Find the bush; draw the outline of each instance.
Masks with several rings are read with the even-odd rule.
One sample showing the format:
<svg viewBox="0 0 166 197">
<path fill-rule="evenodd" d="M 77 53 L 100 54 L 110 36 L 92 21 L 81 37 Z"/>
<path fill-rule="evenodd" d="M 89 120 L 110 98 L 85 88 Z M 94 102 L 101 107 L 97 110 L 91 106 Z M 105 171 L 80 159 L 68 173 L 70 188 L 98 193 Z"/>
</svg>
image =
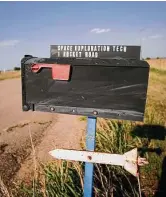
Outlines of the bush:
<svg viewBox="0 0 166 197">
<path fill-rule="evenodd" d="M 22 68 L 19 67 L 14 67 L 14 71 L 18 71 Z"/>
<path fill-rule="evenodd" d="M 148 57 L 147 56 L 146 60 L 150 60 L 152 58 Z"/>
</svg>

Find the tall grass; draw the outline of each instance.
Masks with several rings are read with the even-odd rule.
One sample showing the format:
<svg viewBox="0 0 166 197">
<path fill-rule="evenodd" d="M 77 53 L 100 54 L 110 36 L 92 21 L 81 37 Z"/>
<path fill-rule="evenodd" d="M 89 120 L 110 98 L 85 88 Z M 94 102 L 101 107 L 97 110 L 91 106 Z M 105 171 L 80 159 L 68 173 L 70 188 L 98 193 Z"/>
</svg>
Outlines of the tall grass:
<svg viewBox="0 0 166 197">
<path fill-rule="evenodd" d="M 40 197 L 81 197 L 83 194 L 83 176 L 81 166 L 81 164 L 74 162 L 73 163 L 65 161 L 62 161 L 54 163 L 50 163 L 46 165 L 41 165 L 40 171 L 39 169 L 38 172 L 38 177 L 36 181 L 35 190 L 35 194 L 33 188 L 33 184 L 26 184 L 23 182 L 17 187 L 17 191 L 15 193 L 16 196 L 20 197 L 33 197 L 31 196 Z"/>
<path fill-rule="evenodd" d="M 107 197 L 112 196 L 112 197 L 116 196 L 117 197 L 130 196 L 137 197 L 138 195 L 138 188 L 137 179 L 132 175 L 128 173 L 121 167 L 109 165 L 105 165 L 95 164 L 95 186 L 94 188 L 95 192 L 95 196 L 99 196 Z M 130 137 L 130 132 L 133 125 L 128 121 L 114 121 L 110 120 L 100 119 L 98 121 L 97 140 L 96 147 L 96 151 L 103 152 L 122 154 L 130 150 L 135 147 L 136 147 L 136 145 L 135 141 L 133 141 L 131 135 Z"/>
</svg>

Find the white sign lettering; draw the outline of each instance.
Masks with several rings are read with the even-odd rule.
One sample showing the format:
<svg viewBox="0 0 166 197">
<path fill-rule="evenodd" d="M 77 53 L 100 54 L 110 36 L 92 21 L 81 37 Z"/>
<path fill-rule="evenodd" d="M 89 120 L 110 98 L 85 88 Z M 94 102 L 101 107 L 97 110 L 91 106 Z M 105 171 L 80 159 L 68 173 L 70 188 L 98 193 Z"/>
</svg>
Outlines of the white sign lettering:
<svg viewBox="0 0 166 197">
<path fill-rule="evenodd" d="M 119 52 L 123 53 L 127 52 L 127 47 L 125 46 L 120 46 L 116 45 L 112 46 L 106 45 L 58 45 L 57 48 L 57 53 L 58 57 L 62 57 L 79 58 L 83 58 L 81 57 L 90 58 L 98 58 L 100 52 L 112 52 L 114 53 Z"/>
</svg>

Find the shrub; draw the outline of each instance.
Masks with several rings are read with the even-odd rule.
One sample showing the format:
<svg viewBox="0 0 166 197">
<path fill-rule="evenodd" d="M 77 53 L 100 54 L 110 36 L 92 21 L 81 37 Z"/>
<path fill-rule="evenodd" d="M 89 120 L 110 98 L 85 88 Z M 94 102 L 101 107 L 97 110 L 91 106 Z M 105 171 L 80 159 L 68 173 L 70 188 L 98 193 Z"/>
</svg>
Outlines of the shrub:
<svg viewBox="0 0 166 197">
<path fill-rule="evenodd" d="M 14 67 L 14 71 L 18 71 L 22 68 L 19 67 Z"/>
</svg>

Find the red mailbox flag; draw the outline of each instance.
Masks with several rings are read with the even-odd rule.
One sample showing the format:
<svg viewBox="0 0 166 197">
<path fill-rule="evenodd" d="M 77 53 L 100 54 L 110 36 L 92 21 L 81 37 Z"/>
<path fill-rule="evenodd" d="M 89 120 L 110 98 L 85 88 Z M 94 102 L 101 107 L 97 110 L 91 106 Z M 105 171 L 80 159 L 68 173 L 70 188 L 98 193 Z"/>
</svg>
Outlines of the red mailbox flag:
<svg viewBox="0 0 166 197">
<path fill-rule="evenodd" d="M 41 71 L 42 68 L 51 68 L 52 70 L 52 78 L 55 80 L 61 80 L 68 81 L 70 76 L 70 71 L 71 65 L 67 64 L 41 64 L 43 63 L 39 64 L 39 63 L 37 64 L 33 64 L 31 68 L 32 72 L 37 73 L 40 71 Z"/>
</svg>

